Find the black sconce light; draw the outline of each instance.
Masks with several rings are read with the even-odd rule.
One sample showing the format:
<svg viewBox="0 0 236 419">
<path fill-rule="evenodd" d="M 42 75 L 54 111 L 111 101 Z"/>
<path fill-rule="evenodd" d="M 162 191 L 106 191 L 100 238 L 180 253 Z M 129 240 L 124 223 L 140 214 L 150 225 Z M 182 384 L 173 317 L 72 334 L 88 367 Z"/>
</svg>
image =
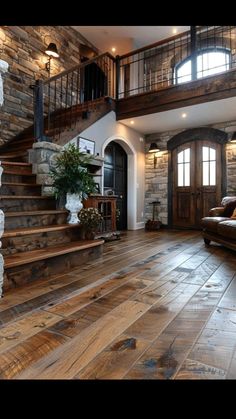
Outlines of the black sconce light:
<svg viewBox="0 0 236 419">
<path fill-rule="evenodd" d="M 229 141 L 232 143 L 236 143 L 236 131 L 234 132 L 233 133 L 231 139 Z"/>
<path fill-rule="evenodd" d="M 149 149 L 149 151 L 147 152 L 151 153 L 157 153 L 159 150 L 160 152 L 160 150 L 157 145 L 156 143 L 151 143 Z M 156 168 L 157 164 L 157 158 L 156 154 L 154 154 L 154 168 Z"/>
<path fill-rule="evenodd" d="M 56 44 L 54 43 L 50 43 L 46 49 L 45 52 L 49 57 L 48 61 L 45 66 L 45 67 L 49 74 L 49 79 L 50 77 L 51 63 L 51 59 L 54 58 L 58 58 L 59 56 L 59 55 Z"/>
</svg>

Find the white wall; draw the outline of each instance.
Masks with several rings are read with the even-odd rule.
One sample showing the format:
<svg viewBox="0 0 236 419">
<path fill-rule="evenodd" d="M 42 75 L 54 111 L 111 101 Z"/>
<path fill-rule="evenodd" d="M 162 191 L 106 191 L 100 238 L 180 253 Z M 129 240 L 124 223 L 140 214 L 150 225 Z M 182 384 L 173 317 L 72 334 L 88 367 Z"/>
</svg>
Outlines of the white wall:
<svg viewBox="0 0 236 419">
<path fill-rule="evenodd" d="M 95 141 L 95 156 L 98 152 L 100 157 L 104 157 L 104 151 L 106 146 L 113 140 L 117 141 L 125 150 L 128 156 L 128 225 L 128 229 L 133 230 L 144 227 L 144 206 L 145 184 L 145 165 L 144 140 L 141 134 L 133 129 L 126 126 L 116 121 L 116 117 L 115 112 L 112 111 L 98 121 L 78 135 Z M 74 139 L 69 142 L 75 141 L 77 139 Z"/>
</svg>

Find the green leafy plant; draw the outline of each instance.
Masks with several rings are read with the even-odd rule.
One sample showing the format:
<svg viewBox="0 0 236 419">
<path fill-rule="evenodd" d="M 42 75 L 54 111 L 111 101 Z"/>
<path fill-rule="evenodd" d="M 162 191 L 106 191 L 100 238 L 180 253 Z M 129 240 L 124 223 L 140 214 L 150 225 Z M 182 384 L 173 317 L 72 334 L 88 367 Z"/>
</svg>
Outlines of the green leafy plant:
<svg viewBox="0 0 236 419">
<path fill-rule="evenodd" d="M 76 148 L 74 144 L 71 144 L 61 152 L 57 158 L 54 166 L 50 172 L 53 182 L 54 193 L 57 198 L 64 196 L 68 193 L 74 194 L 81 194 L 81 199 L 86 199 L 89 193 L 93 193 L 96 192 L 96 184 L 91 176 L 88 172 L 88 165 L 91 161 L 92 157 L 80 152 L 78 148 Z"/>
</svg>

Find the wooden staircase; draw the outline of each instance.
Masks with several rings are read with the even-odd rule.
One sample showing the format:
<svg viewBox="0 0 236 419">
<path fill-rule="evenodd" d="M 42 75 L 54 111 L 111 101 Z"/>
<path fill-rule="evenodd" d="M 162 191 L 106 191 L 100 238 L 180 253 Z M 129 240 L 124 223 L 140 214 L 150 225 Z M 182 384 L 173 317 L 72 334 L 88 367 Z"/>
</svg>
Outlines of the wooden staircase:
<svg viewBox="0 0 236 419">
<path fill-rule="evenodd" d="M 31 147 L 31 138 L 16 142 L 12 141 L 8 148 L 0 150 L 0 159 L 3 169 L 0 202 L 0 208 L 5 212 L 5 229 L 2 239 L 2 253 L 4 257 L 4 280 L 3 291 L 40 279 L 47 278 L 53 275 L 66 272 L 88 261 L 101 255 L 103 240 L 94 240 L 90 241 L 80 240 L 80 225 L 70 225 L 66 223 L 68 214 L 66 210 L 58 210 L 54 197 L 41 196 L 41 186 L 36 184 L 36 175 L 32 174 L 32 166 L 27 161 L 27 149 Z"/>
</svg>

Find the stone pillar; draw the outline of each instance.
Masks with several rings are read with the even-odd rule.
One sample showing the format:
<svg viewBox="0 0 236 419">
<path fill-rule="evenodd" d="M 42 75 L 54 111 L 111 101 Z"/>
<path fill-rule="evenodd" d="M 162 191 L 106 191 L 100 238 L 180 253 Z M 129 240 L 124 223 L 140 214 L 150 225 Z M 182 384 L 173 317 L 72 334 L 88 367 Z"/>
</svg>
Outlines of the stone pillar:
<svg viewBox="0 0 236 419">
<path fill-rule="evenodd" d="M 4 262 L 2 254 L 0 254 L 0 299 L 2 296 L 3 278 L 4 266 Z M 2 210 L 0 208 L 0 238 L 1 238 L 4 231 L 4 214 Z M 1 186 L 1 177 L 3 170 L 1 166 L 1 161 L 0 164 L 0 188 Z M 2 244 L 0 240 L 0 249 Z"/>
<path fill-rule="evenodd" d="M 62 146 L 55 144 L 50 142 L 42 141 L 41 142 L 37 142 L 33 144 L 33 148 L 29 152 L 29 162 L 32 163 L 32 167 L 33 173 L 37 175 L 37 184 L 42 184 L 42 195 L 52 195 L 53 193 L 52 183 L 52 179 L 50 175 L 50 169 L 54 166 L 57 155 L 63 150 Z"/>
</svg>

